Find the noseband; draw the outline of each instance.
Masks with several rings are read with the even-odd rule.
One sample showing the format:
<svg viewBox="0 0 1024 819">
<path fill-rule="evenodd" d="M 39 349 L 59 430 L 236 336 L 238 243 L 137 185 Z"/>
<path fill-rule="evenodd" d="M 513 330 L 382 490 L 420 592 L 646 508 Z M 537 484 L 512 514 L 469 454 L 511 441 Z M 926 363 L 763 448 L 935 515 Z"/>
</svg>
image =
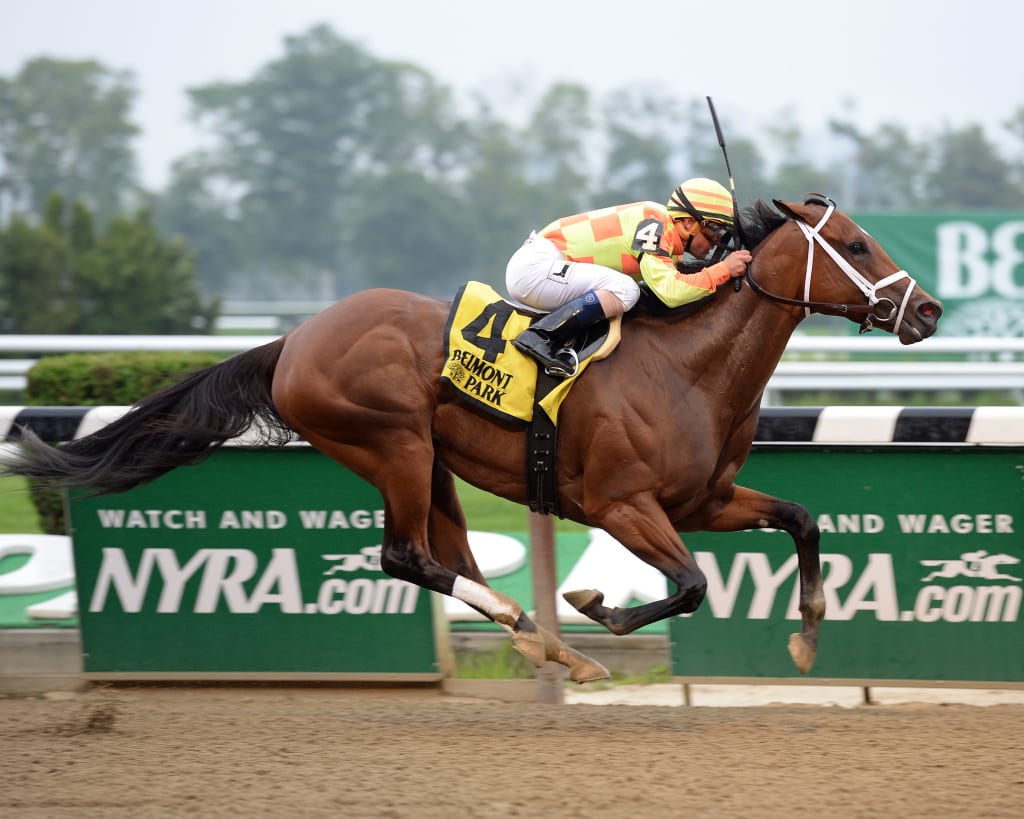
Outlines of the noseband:
<svg viewBox="0 0 1024 819">
<path fill-rule="evenodd" d="M 900 270 L 876 282 L 870 282 L 848 262 L 819 234 L 837 207 L 831 199 L 815 196 L 807 201 L 824 205 L 827 209 L 819 222 L 812 228 L 802 221 L 795 222 L 808 241 L 808 247 L 803 299 L 792 299 L 767 292 L 757 284 L 753 278 L 751 266 L 747 268 L 746 278 L 752 290 L 758 295 L 780 303 L 804 307 L 805 317 L 811 315 L 812 309 L 825 310 L 845 314 L 851 311 L 865 311 L 866 315 L 860 326 L 862 335 L 875 327 L 892 323 L 892 333 L 898 333 L 910 296 L 917 283 L 905 270 Z M 815 243 L 819 244 L 850 281 L 854 283 L 867 299 L 867 304 L 850 304 L 810 301 L 810 294 Z M 877 296 L 878 291 L 890 286 L 905 278 L 910 280 L 899 306 L 890 298 Z M 884 316 L 880 308 L 885 308 Z"/>
</svg>

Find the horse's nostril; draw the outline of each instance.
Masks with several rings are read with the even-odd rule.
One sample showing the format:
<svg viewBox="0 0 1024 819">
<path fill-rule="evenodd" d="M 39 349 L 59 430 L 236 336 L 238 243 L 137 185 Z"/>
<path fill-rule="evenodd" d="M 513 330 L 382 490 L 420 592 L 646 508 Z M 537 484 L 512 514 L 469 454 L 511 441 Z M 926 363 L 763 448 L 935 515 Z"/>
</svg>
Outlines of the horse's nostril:
<svg viewBox="0 0 1024 819">
<path fill-rule="evenodd" d="M 922 319 L 934 322 L 938 320 L 942 313 L 942 309 L 941 305 L 933 302 L 926 302 L 917 307 L 917 313 Z"/>
</svg>

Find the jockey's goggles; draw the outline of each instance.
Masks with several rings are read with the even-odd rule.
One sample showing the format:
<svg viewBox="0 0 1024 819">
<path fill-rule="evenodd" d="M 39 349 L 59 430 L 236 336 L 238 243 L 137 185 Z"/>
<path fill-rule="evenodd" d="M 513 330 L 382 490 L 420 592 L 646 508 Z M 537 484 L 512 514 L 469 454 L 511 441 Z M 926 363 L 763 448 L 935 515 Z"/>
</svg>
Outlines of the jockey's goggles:
<svg viewBox="0 0 1024 819">
<path fill-rule="evenodd" d="M 691 238 L 702 232 L 710 243 L 717 245 L 728 239 L 731 230 L 731 226 L 721 221 L 708 219 L 696 219 L 689 213 L 672 220 L 685 231 L 685 235 Z M 681 227 L 681 222 L 685 219 L 693 219 L 694 225 L 688 231 Z"/>
<path fill-rule="evenodd" d="M 701 223 L 701 230 L 706 234 L 707 238 L 717 244 L 721 242 L 729 232 L 730 228 L 727 224 L 718 221 L 705 219 Z"/>
</svg>

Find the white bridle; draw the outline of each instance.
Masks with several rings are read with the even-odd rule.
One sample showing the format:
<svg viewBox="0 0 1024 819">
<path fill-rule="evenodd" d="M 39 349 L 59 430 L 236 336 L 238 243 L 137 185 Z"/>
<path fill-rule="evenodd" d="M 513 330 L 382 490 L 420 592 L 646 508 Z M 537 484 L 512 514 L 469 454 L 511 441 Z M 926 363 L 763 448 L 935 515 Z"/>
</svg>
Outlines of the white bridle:
<svg viewBox="0 0 1024 819">
<path fill-rule="evenodd" d="M 862 326 L 862 332 L 866 332 L 872 328 L 872 317 L 883 324 L 893 320 L 892 333 L 898 334 L 910 296 L 918 283 L 903 269 L 891 274 L 876 282 L 871 282 L 862 275 L 839 254 L 832 246 L 821 237 L 820 231 L 836 209 L 834 203 L 829 202 L 820 221 L 812 228 L 802 221 L 795 222 L 808 240 L 807 264 L 804 289 L 804 300 L 810 303 L 810 294 L 814 248 L 815 242 L 820 245 L 835 263 L 858 288 L 868 300 L 869 305 L 874 306 L 885 300 L 892 306 L 887 316 L 869 315 Z M 894 321 L 891 316 L 896 309 L 896 303 L 890 298 L 880 299 L 877 295 L 878 291 L 905 278 L 909 281 Z M 804 306 L 805 317 L 811 315 L 810 307 Z"/>
</svg>

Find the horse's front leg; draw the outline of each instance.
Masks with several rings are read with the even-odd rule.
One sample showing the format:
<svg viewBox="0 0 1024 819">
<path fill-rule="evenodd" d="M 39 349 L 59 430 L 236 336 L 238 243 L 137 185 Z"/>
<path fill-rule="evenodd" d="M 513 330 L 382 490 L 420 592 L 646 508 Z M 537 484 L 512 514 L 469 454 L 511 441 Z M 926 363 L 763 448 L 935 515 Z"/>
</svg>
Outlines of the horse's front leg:
<svg viewBox="0 0 1024 819">
<path fill-rule="evenodd" d="M 651 494 L 644 494 L 602 509 L 600 514 L 592 514 L 590 519 L 638 557 L 659 570 L 678 587 L 668 598 L 630 607 L 605 607 L 603 593 L 594 589 L 577 590 L 564 593 L 563 597 L 579 611 L 618 636 L 628 634 L 644 626 L 679 614 L 690 613 L 697 609 L 705 596 L 707 585 L 705 576 L 675 530 L 664 511 Z"/>
<path fill-rule="evenodd" d="M 799 504 L 781 499 L 737 485 L 731 499 L 705 521 L 694 527 L 708 531 L 727 532 L 758 528 L 772 528 L 784 530 L 793 538 L 798 558 L 800 582 L 800 609 L 802 617 L 801 633 L 790 635 L 789 650 L 794 662 L 801 673 L 809 673 L 817 652 L 820 625 L 825 615 L 825 600 L 823 591 L 819 551 L 820 531 L 807 509 Z"/>
</svg>

